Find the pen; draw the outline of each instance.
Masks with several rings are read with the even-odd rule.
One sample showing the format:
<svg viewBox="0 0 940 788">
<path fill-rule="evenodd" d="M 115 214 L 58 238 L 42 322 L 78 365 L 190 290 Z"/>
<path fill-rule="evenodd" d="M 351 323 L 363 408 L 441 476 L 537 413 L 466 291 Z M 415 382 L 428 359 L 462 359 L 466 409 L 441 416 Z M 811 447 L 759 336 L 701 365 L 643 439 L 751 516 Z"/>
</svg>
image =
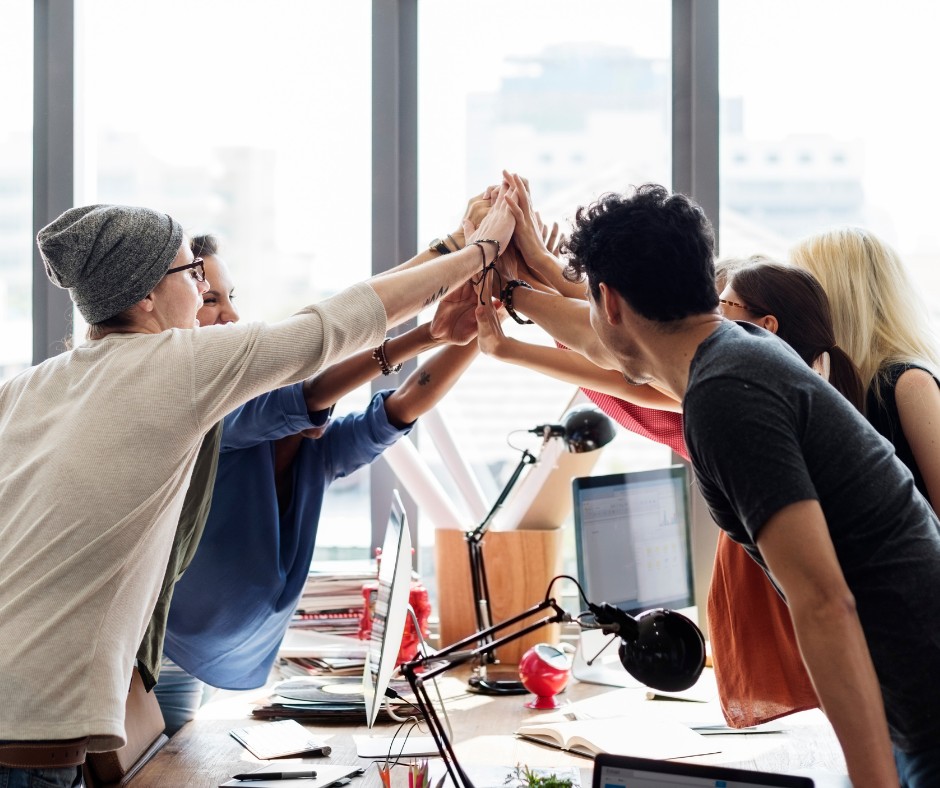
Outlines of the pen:
<svg viewBox="0 0 940 788">
<path fill-rule="evenodd" d="M 232 779 L 244 781 L 281 780 L 291 779 L 314 778 L 317 776 L 317 772 L 312 770 L 304 770 L 300 771 L 280 772 L 255 772 L 235 775 Z"/>
</svg>

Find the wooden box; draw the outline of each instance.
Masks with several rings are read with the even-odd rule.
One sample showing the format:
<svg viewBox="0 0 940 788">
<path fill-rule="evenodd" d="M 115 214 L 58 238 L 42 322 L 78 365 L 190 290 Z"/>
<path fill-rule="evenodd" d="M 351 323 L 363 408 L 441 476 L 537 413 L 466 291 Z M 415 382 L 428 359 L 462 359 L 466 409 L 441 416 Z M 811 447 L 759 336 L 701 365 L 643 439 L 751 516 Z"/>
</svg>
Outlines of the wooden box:
<svg viewBox="0 0 940 788">
<path fill-rule="evenodd" d="M 491 601 L 493 622 L 497 623 L 519 613 L 544 599 L 549 582 L 561 572 L 561 528 L 549 530 L 519 530 L 489 533 L 484 537 L 483 550 Z M 455 530 L 436 530 L 435 535 L 435 558 L 440 624 L 441 646 L 446 646 L 472 634 L 477 630 L 470 574 L 469 555 L 463 532 Z M 544 627 L 500 649 L 497 655 L 501 663 L 518 664 L 524 652 L 537 643 L 558 643 L 561 628 L 557 624 Z M 560 580 L 553 591 L 559 595 L 561 586 Z M 523 623 L 514 629 L 522 629 Z"/>
</svg>

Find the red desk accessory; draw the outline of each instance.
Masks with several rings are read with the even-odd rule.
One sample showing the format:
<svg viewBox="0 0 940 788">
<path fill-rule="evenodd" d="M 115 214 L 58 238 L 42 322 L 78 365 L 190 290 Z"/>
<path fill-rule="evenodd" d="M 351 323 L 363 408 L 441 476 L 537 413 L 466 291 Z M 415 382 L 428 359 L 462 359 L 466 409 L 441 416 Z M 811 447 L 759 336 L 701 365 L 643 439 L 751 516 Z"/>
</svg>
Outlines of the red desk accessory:
<svg viewBox="0 0 940 788">
<path fill-rule="evenodd" d="M 525 708 L 544 710 L 556 709 L 565 705 L 557 701 L 555 696 L 563 690 L 567 684 L 572 664 L 566 654 L 554 646 L 542 643 L 533 647 L 525 653 L 519 665 L 519 672 L 521 680 L 526 689 L 537 696 L 535 700 L 524 703 Z"/>
</svg>

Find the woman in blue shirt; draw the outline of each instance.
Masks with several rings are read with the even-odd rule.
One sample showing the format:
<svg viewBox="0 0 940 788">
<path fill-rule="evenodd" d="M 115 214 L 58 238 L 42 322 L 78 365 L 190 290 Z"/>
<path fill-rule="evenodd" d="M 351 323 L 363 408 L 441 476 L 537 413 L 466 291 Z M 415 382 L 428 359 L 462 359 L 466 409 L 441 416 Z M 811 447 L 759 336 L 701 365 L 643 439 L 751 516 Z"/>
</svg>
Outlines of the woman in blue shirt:
<svg viewBox="0 0 940 788">
<path fill-rule="evenodd" d="M 210 513 L 196 555 L 175 588 L 168 619 L 160 678 L 155 690 L 171 735 L 196 714 L 205 684 L 230 690 L 263 687 L 300 597 L 312 557 L 323 495 L 331 482 L 369 464 L 411 429 L 415 420 L 442 399 L 477 354 L 474 290 L 468 286 L 445 296 L 432 321 L 386 342 L 382 349 L 361 352 L 303 382 L 271 392 L 243 405 L 224 419 L 219 464 Z M 202 325 L 238 321 L 230 275 L 211 236 L 193 239 L 211 285 L 198 316 Z M 409 376 L 399 390 L 378 392 L 365 411 L 329 421 L 330 408 L 341 397 L 418 353 L 449 344 Z"/>
</svg>

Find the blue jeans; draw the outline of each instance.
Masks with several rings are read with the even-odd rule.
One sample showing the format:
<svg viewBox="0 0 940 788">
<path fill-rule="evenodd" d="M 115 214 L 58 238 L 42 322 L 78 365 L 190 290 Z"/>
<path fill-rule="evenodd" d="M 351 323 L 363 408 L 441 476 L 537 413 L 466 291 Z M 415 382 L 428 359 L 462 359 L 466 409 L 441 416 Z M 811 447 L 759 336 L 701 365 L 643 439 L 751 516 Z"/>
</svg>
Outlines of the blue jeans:
<svg viewBox="0 0 940 788">
<path fill-rule="evenodd" d="M 22 769 L 0 766 L 0 788 L 70 788 L 82 786 L 81 767 L 75 767 L 39 769 Z"/>
<path fill-rule="evenodd" d="M 200 680 L 189 674 L 165 656 L 163 655 L 158 683 L 153 690 L 158 702 L 166 724 L 165 732 L 167 736 L 172 736 L 184 725 L 193 719 L 202 702 L 206 685 Z"/>
<path fill-rule="evenodd" d="M 914 753 L 902 753 L 895 749 L 894 754 L 902 788 L 933 788 L 940 785 L 940 746 Z"/>
</svg>

